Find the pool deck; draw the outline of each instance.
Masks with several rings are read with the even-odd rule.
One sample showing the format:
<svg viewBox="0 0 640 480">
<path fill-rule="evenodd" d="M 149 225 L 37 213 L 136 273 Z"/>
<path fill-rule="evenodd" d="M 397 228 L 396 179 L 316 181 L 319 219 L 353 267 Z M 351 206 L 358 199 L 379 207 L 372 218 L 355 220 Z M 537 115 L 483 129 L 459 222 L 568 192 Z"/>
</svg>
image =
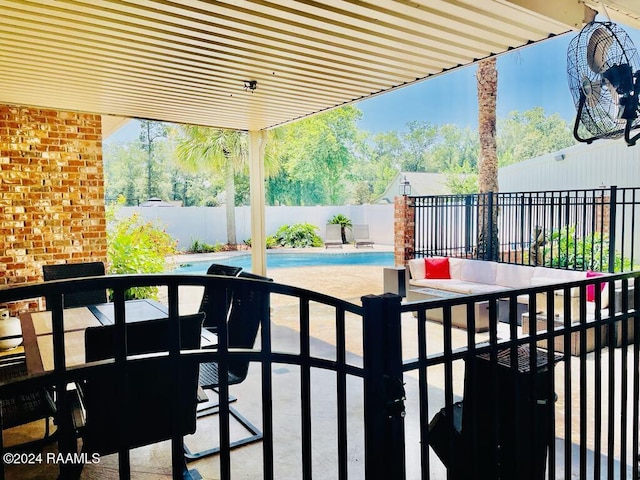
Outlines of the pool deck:
<svg viewBox="0 0 640 480">
<path fill-rule="evenodd" d="M 267 276 L 271 278 L 277 283 L 305 289 L 324 294 L 357 304 L 361 303 L 361 297 L 370 294 L 383 294 L 383 267 L 366 265 L 331 265 L 329 266 L 317 266 L 268 269 Z M 376 245 L 372 248 L 356 248 L 352 245 L 344 245 L 342 249 L 338 248 L 310 248 L 298 249 L 286 248 L 270 250 L 268 252 L 289 253 L 318 253 L 330 255 L 335 253 L 386 252 L 393 252 L 393 246 Z M 214 262 L 222 258 L 228 258 L 230 254 L 234 255 L 251 253 L 244 251 L 200 254 L 185 254 L 174 257 L 177 263 L 208 261 Z M 198 308 L 203 291 L 194 286 L 187 294 L 181 293 L 181 314 L 194 313 Z M 271 300 L 272 308 L 295 304 L 297 300 L 293 297 L 275 296 Z M 160 301 L 165 300 L 161 295 Z"/>
</svg>

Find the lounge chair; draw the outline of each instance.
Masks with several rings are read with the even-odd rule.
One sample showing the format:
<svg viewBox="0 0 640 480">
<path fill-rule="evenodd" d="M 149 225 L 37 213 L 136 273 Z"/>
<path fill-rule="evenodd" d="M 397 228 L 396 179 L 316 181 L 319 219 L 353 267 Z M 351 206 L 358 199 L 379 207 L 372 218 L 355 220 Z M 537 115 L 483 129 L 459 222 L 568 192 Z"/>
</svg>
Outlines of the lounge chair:
<svg viewBox="0 0 640 480">
<path fill-rule="evenodd" d="M 325 244 L 325 248 L 332 246 L 342 248 L 343 243 L 342 240 L 341 228 L 343 228 L 338 224 L 326 224 L 326 233 L 324 242 Z"/>
<path fill-rule="evenodd" d="M 353 225 L 354 244 L 356 248 L 364 246 L 373 247 L 374 242 L 369 238 L 369 229 L 368 225 Z"/>
</svg>

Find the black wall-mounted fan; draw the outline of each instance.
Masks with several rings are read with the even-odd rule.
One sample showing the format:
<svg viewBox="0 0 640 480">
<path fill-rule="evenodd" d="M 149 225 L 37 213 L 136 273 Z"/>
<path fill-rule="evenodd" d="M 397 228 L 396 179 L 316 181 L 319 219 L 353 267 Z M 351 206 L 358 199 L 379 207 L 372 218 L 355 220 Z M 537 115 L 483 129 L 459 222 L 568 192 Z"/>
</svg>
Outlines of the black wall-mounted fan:
<svg viewBox="0 0 640 480">
<path fill-rule="evenodd" d="M 579 141 L 589 143 L 600 138 L 619 138 L 623 136 L 628 145 L 634 145 L 639 138 L 640 133 L 631 138 L 631 132 L 640 126 L 638 106 L 638 95 L 640 88 L 640 59 L 636 49 L 626 32 L 612 22 L 591 22 L 585 26 L 569 45 L 567 55 L 567 70 L 570 88 L 577 111 L 577 115 L 574 127 L 574 136 Z M 583 138 L 579 135 L 578 129 L 581 123 L 593 137 Z"/>
</svg>

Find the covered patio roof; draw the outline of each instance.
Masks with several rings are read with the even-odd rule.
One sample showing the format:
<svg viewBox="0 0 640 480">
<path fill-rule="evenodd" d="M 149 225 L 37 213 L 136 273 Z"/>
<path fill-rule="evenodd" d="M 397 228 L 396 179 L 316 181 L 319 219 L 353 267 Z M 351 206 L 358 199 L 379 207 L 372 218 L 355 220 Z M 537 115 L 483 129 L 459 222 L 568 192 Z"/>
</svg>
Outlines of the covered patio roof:
<svg viewBox="0 0 640 480">
<path fill-rule="evenodd" d="M 104 122 L 106 131 L 117 126 L 120 118 L 139 118 L 250 131 L 252 237 L 258 245 L 264 240 L 264 185 L 259 132 L 319 112 L 408 85 L 494 55 L 580 28 L 595 17 L 595 8 L 606 8 L 606 13 L 619 22 L 640 27 L 640 4 L 634 0 L 373 0 L 0 0 L 0 103 L 78 111 L 117 117 Z M 265 273 L 265 256 L 254 250 L 254 273 Z"/>
<path fill-rule="evenodd" d="M 536 0 L 324 0 L 225 0 L 0 0 L 0 102 L 245 130 L 261 130 L 421 80 L 502 52 L 582 27 L 594 14 L 588 4 L 577 0 L 540 1 Z M 607 0 L 608 13 L 624 22 L 640 24 L 640 6 L 632 0 Z M 255 90 L 250 87 L 251 80 L 257 82 Z"/>
</svg>

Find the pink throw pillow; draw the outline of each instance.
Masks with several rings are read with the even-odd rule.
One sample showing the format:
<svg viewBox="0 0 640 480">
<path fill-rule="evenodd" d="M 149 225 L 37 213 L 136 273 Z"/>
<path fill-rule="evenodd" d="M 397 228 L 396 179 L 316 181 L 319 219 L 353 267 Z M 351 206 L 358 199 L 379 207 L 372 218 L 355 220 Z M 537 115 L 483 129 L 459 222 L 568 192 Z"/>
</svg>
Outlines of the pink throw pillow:
<svg viewBox="0 0 640 480">
<path fill-rule="evenodd" d="M 436 257 L 432 258 L 425 258 L 425 279 L 450 279 L 449 263 L 449 259 L 446 257 Z"/>
<path fill-rule="evenodd" d="M 595 285 L 591 284 L 586 286 L 586 297 L 588 302 L 595 302 Z M 602 273 L 589 270 L 586 273 L 586 278 L 591 278 L 605 275 Z M 603 291 L 607 284 L 604 281 L 600 286 L 601 293 Z"/>
</svg>

